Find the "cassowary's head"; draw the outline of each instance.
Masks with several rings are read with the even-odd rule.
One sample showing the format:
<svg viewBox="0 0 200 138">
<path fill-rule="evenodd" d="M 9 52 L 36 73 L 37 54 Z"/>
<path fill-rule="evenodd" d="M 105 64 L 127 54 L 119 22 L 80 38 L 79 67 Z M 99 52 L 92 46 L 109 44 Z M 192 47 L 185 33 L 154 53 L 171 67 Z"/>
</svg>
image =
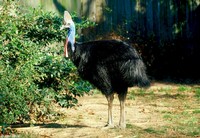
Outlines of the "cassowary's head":
<svg viewBox="0 0 200 138">
<path fill-rule="evenodd" d="M 64 14 L 63 24 L 60 28 L 60 30 L 67 29 L 71 28 L 71 25 L 74 25 L 74 23 L 71 16 L 68 11 L 65 11 Z"/>
<path fill-rule="evenodd" d="M 64 13 L 64 17 L 63 24 L 60 29 L 60 30 L 67 29 L 68 29 L 68 32 L 66 40 L 67 46 L 69 41 L 71 44 L 71 48 L 74 53 L 75 48 L 74 43 L 75 45 L 75 31 L 76 33 L 75 25 L 73 21 L 71 16 L 68 11 L 65 11 Z"/>
</svg>

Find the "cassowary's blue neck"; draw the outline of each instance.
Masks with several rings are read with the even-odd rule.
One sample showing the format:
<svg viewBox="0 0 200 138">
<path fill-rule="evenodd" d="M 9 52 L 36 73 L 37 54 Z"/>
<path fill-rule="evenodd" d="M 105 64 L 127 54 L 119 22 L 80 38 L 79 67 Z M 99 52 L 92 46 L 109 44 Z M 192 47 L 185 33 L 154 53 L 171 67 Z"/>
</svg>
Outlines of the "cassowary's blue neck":
<svg viewBox="0 0 200 138">
<path fill-rule="evenodd" d="M 68 34 L 68 42 L 70 42 L 72 47 L 71 48 L 74 53 L 75 48 L 74 43 L 75 45 L 75 25 L 73 21 L 72 21 L 70 25 L 69 31 Z"/>
</svg>

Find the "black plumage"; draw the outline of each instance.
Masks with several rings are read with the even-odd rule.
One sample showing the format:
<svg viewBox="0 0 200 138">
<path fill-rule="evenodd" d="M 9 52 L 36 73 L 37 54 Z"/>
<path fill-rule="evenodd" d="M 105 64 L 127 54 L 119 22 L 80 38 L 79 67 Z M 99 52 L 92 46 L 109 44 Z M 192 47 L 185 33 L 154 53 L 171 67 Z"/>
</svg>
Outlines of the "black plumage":
<svg viewBox="0 0 200 138">
<path fill-rule="evenodd" d="M 105 94 L 109 94 L 114 91 L 119 94 L 121 88 L 125 89 L 125 88 L 134 86 L 135 85 L 142 87 L 149 86 L 149 81 L 145 72 L 145 66 L 140 56 L 136 50 L 131 46 L 124 42 L 119 40 L 101 40 L 99 41 L 94 41 L 83 43 L 75 43 L 75 50 L 73 53 L 71 49 L 70 42 L 68 48 L 70 58 L 76 66 L 78 70 L 79 74 L 83 79 L 87 80 L 93 84 Z"/>
<path fill-rule="evenodd" d="M 88 81 L 99 89 L 106 97 L 108 101 L 108 122 L 107 127 L 113 127 L 112 112 L 112 104 L 114 97 L 114 93 L 117 93 L 119 98 L 120 104 L 120 119 L 119 126 L 124 129 L 126 125 L 125 122 L 125 116 L 124 109 L 127 92 L 128 87 L 136 86 L 143 87 L 148 87 L 150 84 L 149 80 L 146 74 L 146 69 L 141 57 L 138 53 L 133 47 L 126 43 L 122 41 L 118 40 L 105 40 L 93 41 L 82 43 L 74 43 L 69 39 L 66 44 L 68 49 L 69 57 L 75 65 L 77 67 L 79 75 L 84 79 Z M 69 17 L 65 19 L 66 25 L 68 21 L 72 22 Z M 70 30 L 67 38 L 71 37 Z M 65 28 L 71 29 L 72 26 L 68 25 L 70 26 Z M 65 15 L 70 16 L 67 12 Z"/>
</svg>

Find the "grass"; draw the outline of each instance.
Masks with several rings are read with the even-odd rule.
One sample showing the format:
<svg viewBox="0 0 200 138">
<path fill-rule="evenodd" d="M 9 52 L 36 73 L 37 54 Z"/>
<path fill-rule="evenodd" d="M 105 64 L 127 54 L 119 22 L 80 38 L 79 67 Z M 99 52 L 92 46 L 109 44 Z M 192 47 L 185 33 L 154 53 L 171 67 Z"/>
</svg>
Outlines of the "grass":
<svg viewBox="0 0 200 138">
<path fill-rule="evenodd" d="M 37 138 L 40 136 L 38 135 L 33 133 L 27 132 L 22 132 L 20 133 L 18 132 L 14 129 L 10 130 L 12 129 L 8 127 L 7 129 L 6 127 L 6 132 L 7 130 L 6 134 L 0 134 L 0 137 L 2 138 L 6 137 L 7 138 Z"/>
<path fill-rule="evenodd" d="M 158 129 L 156 129 L 151 127 L 143 130 L 146 132 L 152 134 L 160 134 L 158 135 L 164 134 L 166 130 Z"/>
<path fill-rule="evenodd" d="M 128 102 L 133 103 L 129 108 L 133 105 L 135 109 L 138 109 L 138 115 L 143 115 L 144 117 L 140 116 L 137 118 L 143 118 L 140 125 L 137 124 L 141 122 L 140 121 L 132 122 L 133 119 L 127 120 L 127 126 L 126 130 L 121 130 L 117 128 L 103 131 L 104 130 L 99 131 L 101 132 L 111 137 L 125 137 L 129 138 L 136 137 L 134 138 L 152 137 L 165 138 L 172 137 L 176 138 L 181 137 L 189 138 L 194 137 L 200 137 L 200 87 L 196 87 L 185 85 L 168 85 L 164 87 L 157 87 L 153 89 L 149 89 L 145 90 L 145 89 L 134 88 L 129 90 L 127 97 Z M 37 134 L 27 133 L 23 133 L 19 134 L 16 134 L 23 138 L 34 138 L 39 136 Z M 76 122 L 77 120 L 79 125 L 84 118 L 80 115 L 76 117 Z M 93 91 L 94 98 L 97 98 L 100 93 L 97 89 Z M 95 130 L 95 131 L 99 130 L 96 128 L 88 127 L 84 127 L 91 132 Z M 154 118 L 156 118 L 154 121 L 150 120 L 150 123 L 148 123 L 149 119 L 155 114 Z M 73 129 L 79 129 L 83 128 L 77 127 L 73 127 Z M 64 119 L 60 122 L 66 122 Z M 145 123 L 141 126 L 143 120 Z M 52 127 L 57 129 L 56 126 Z M 145 117 L 147 121 L 144 121 Z M 71 118 L 64 118 L 67 119 Z"/>
<path fill-rule="evenodd" d="M 192 88 L 184 85 L 180 85 L 177 90 L 179 92 L 188 92 L 192 90 Z"/>
<path fill-rule="evenodd" d="M 29 133 L 26 133 L 24 132 L 20 134 L 16 137 L 23 138 L 36 138 L 41 137 L 39 135 L 31 133 L 27 132 Z M 44 137 L 45 137 L 45 136 L 44 135 Z"/>
<path fill-rule="evenodd" d="M 136 89 L 132 90 L 128 96 L 129 100 L 133 99 L 134 100 L 140 99 L 145 101 L 147 105 L 151 105 L 152 106 L 156 104 L 153 104 L 152 100 L 156 101 L 160 101 L 158 103 L 163 106 L 163 107 L 166 110 L 162 110 L 158 109 L 160 108 L 153 110 L 162 116 L 163 124 L 163 125 L 158 127 L 154 126 L 155 127 L 149 127 L 141 131 L 142 135 L 142 136 L 153 135 L 156 137 L 162 137 L 162 135 L 166 136 L 167 137 L 200 137 L 200 101 L 199 103 L 200 97 L 200 88 L 186 85 L 179 85 L 175 87 L 171 86 L 169 86 L 153 89 L 155 90 L 149 89 L 145 91 L 140 89 Z M 129 125 L 128 128 L 133 128 L 133 126 Z M 155 107 L 156 109 L 157 105 L 157 103 Z M 172 134 L 175 135 L 175 136 L 170 135 Z M 151 103 L 152 104 L 147 104 L 147 103 Z"/>
<path fill-rule="evenodd" d="M 163 92 L 167 93 L 172 91 L 172 87 L 171 86 L 167 86 L 167 87 L 157 89 L 158 92 Z"/>
<path fill-rule="evenodd" d="M 188 112 L 184 111 L 184 112 L 178 114 L 174 113 L 163 113 L 162 111 L 163 117 L 163 121 L 167 124 L 161 127 L 155 128 L 148 128 L 143 131 L 145 131 L 152 134 L 163 135 L 161 134 L 170 135 L 167 133 L 173 133 L 171 132 L 178 134 L 176 135 L 181 135 L 185 137 L 189 136 L 193 137 L 197 137 L 200 136 L 200 126 L 199 124 L 200 118 L 196 117 L 198 116 L 194 114 L 197 112 L 193 112 L 193 114 L 191 114 Z"/>
<path fill-rule="evenodd" d="M 177 112 L 162 112 L 164 121 L 168 122 L 169 123 L 168 127 L 170 127 L 171 131 L 176 131 L 176 133 L 179 133 L 186 136 L 190 136 L 195 137 L 200 136 L 200 127 L 199 122 L 200 124 L 200 119 L 199 115 L 200 111 L 199 109 L 194 109 L 188 108 L 191 106 L 183 106 L 183 108 L 179 109 L 177 109 Z M 175 103 L 174 106 L 177 106 Z M 199 107 L 194 107 L 197 108 Z"/>
<path fill-rule="evenodd" d="M 193 114 L 200 114 L 200 109 L 195 109 L 193 112 Z"/>
<path fill-rule="evenodd" d="M 199 101 L 200 99 L 200 88 L 197 88 L 193 91 L 195 91 L 195 96 Z"/>
</svg>

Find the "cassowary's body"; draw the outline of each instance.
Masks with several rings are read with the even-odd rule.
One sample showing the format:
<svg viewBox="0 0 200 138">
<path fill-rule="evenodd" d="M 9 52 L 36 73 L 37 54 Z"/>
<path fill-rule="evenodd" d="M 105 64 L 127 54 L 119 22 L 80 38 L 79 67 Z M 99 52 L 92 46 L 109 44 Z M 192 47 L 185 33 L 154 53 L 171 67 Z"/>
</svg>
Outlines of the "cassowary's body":
<svg viewBox="0 0 200 138">
<path fill-rule="evenodd" d="M 77 68 L 80 76 L 84 79 L 87 80 L 93 84 L 99 89 L 101 90 L 103 94 L 107 95 L 111 94 L 115 92 L 119 94 L 125 90 L 129 87 L 136 85 L 143 86 L 150 84 L 145 73 L 145 67 L 142 60 L 140 56 L 134 48 L 130 46 L 126 43 L 118 40 L 101 40 L 99 41 L 93 41 L 79 44 L 75 43 L 75 50 L 72 54 L 71 46 L 69 45 L 68 49 L 70 57 Z"/>
<path fill-rule="evenodd" d="M 80 76 L 84 79 L 87 80 L 99 89 L 106 97 L 108 101 L 108 122 L 107 127 L 113 127 L 112 112 L 112 105 L 114 97 L 114 93 L 117 93 L 119 98 L 120 104 L 120 118 L 119 125 L 121 128 L 125 128 L 125 113 L 124 109 L 125 105 L 125 101 L 128 87 L 136 85 L 141 87 L 145 87 L 149 86 L 149 81 L 146 74 L 145 70 L 145 66 L 140 56 L 134 48 L 126 43 L 118 40 L 106 40 L 94 41 L 83 43 L 75 43 L 75 26 L 68 12 L 65 12 L 64 18 L 65 24 L 61 28 L 69 28 L 68 38 L 65 44 L 66 49 L 68 49 L 69 56 L 77 68 Z"/>
</svg>

